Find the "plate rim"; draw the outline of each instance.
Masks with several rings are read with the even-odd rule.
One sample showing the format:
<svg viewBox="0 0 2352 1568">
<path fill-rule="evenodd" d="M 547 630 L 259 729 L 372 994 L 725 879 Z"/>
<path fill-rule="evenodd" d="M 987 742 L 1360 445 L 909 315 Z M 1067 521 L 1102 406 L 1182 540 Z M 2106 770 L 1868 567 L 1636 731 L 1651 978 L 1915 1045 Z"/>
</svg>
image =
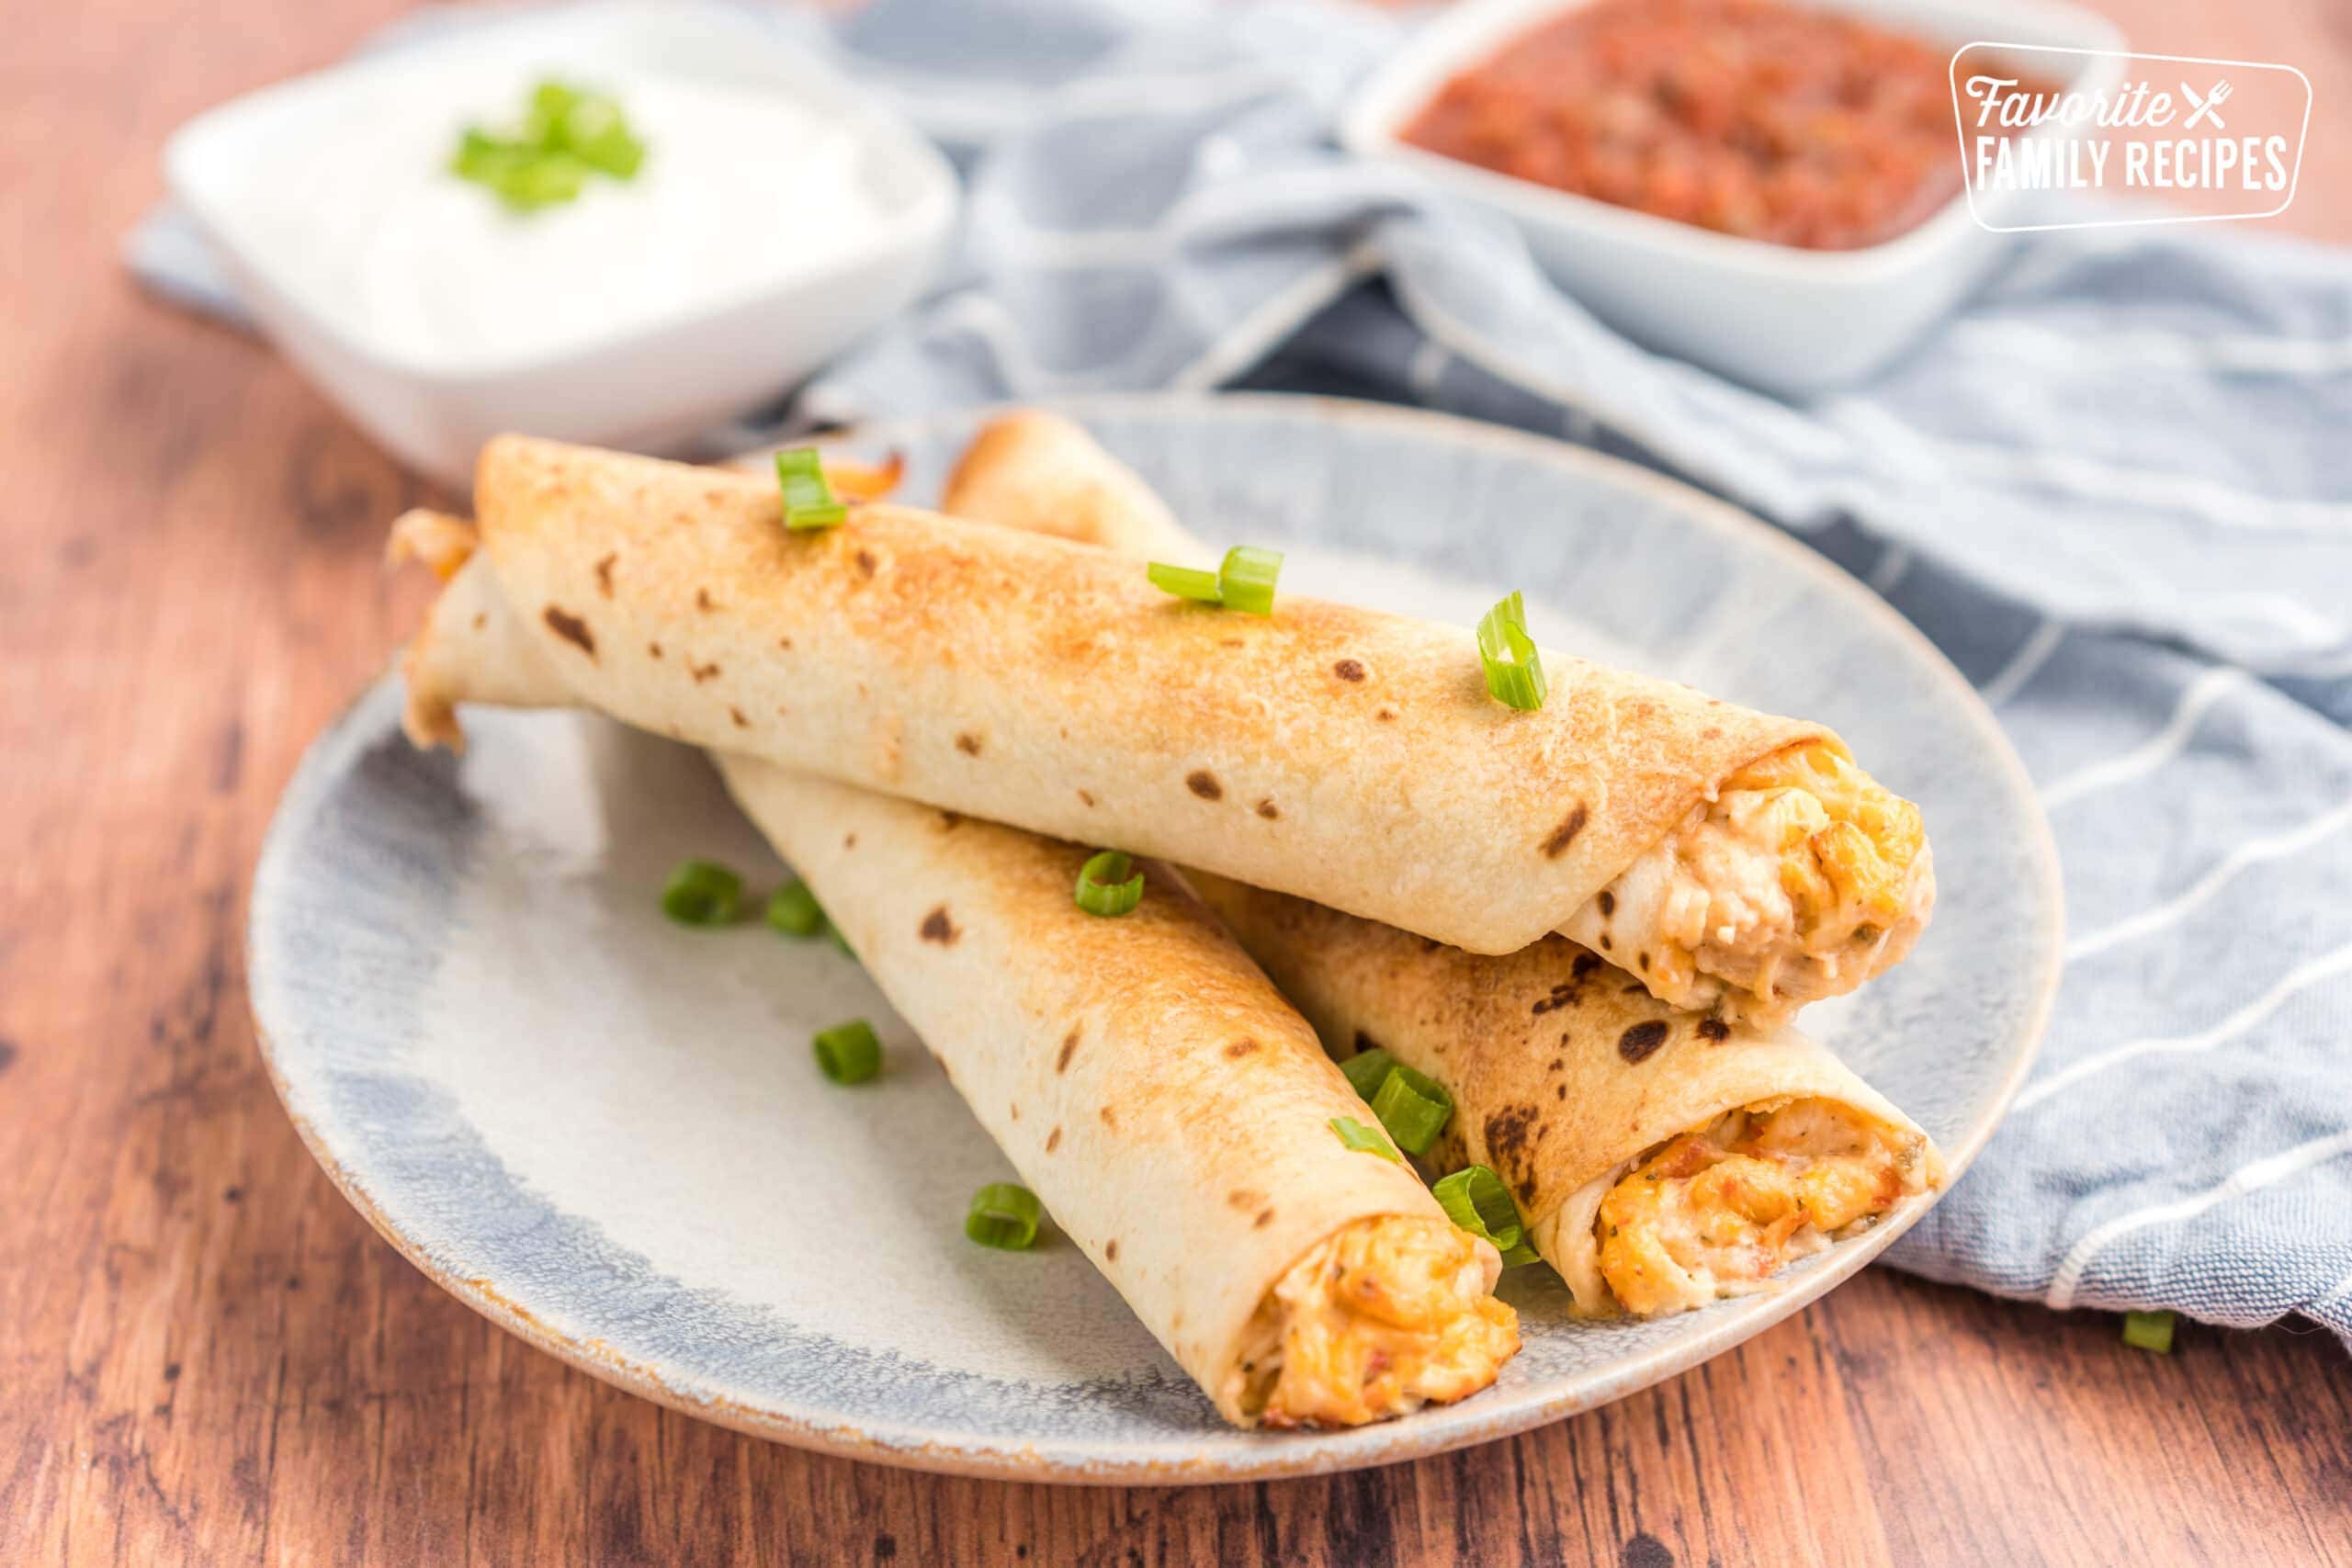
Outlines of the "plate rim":
<svg viewBox="0 0 2352 1568">
<path fill-rule="evenodd" d="M 1996 1132 L 2039 1055 L 2060 980 L 2064 898 L 2055 840 L 2023 763 L 1974 686 L 1915 625 L 1867 585 L 1798 538 L 1729 502 L 1631 461 L 1532 432 L 1426 409 L 1315 394 L 1244 392 L 1113 392 L 1020 400 L 864 421 L 820 437 L 823 444 L 887 441 L 891 432 L 944 418 L 981 418 L 1019 409 L 1043 409 L 1086 423 L 1091 417 L 1247 417 L 1257 412 L 1434 431 L 1441 441 L 1510 452 L 1648 493 L 1713 532 L 1763 547 L 1921 658 L 1937 682 L 1947 689 L 2027 820 L 2041 927 L 2030 950 L 2041 956 L 2008 1065 L 1984 1111 L 1944 1149 L 1948 1179 L 1785 1286 L 1748 1299 L 1713 1325 L 1581 1378 L 1427 1409 L 1402 1419 L 1329 1434 L 1250 1434 L 1247 1450 L 1175 1459 L 1094 1438 L 1045 1444 L 927 1434 L 918 1427 L 867 1419 L 854 1424 L 684 1390 L 600 1341 L 562 1332 L 484 1279 L 468 1279 L 442 1266 L 394 1224 L 370 1191 L 325 1144 L 296 1099 L 262 1013 L 268 973 L 256 942 L 263 896 L 288 858 L 296 809 L 322 793 L 331 746 L 400 675 L 389 667 L 351 697 L 310 743 L 280 795 L 256 859 L 243 925 L 247 1012 L 267 1079 L 304 1146 L 338 1191 L 393 1248 L 439 1287 L 501 1328 L 600 1381 L 667 1407 L 744 1434 L 842 1458 L 969 1478 L 1096 1485 L 1206 1484 L 1319 1475 L 1421 1458 L 1513 1435 L 1608 1404 L 1688 1371 L 1790 1317 L 1865 1268 L 1948 1194 Z"/>
</svg>

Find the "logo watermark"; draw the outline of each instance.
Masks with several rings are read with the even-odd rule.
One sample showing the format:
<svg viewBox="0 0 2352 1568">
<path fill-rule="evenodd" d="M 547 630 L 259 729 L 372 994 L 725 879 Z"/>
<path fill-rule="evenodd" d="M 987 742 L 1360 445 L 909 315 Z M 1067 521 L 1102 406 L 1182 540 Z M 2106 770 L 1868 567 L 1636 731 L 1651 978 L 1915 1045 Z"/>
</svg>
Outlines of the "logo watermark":
<svg viewBox="0 0 2352 1568">
<path fill-rule="evenodd" d="M 1951 57 L 1951 76 L 1969 207 L 1979 226 L 1999 232 L 2266 218 L 2283 212 L 2293 200 L 2311 106 L 2311 84 L 2300 70 L 2287 64 L 1984 42 L 1965 44 Z M 2152 204 L 2145 216 L 2102 211 L 2099 217 L 2052 222 L 2003 221 L 2019 196 L 2059 191 L 2168 195 L 2193 204 L 2194 210 Z"/>
</svg>

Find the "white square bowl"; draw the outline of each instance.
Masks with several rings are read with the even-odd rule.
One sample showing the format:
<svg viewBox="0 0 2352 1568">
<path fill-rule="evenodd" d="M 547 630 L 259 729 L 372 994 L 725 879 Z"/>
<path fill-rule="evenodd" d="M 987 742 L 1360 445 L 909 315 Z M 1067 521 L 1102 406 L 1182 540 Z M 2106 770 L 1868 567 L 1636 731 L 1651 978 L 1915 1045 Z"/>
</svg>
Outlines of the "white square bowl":
<svg viewBox="0 0 2352 1568">
<path fill-rule="evenodd" d="M 1517 224 L 1540 265 L 1575 299 L 1641 342 L 1776 393 L 1798 397 L 1850 384 L 1869 375 L 1952 307 L 2000 255 L 2007 239 L 1978 225 L 1962 192 L 1923 223 L 1881 244 L 1849 251 L 1815 251 L 1723 234 L 1487 170 L 1405 143 L 1403 131 L 1449 79 L 1528 30 L 1589 0 L 1470 0 L 1436 18 L 1361 87 L 1342 118 L 1341 142 L 1355 154 L 1413 168 L 1441 191 L 1489 207 Z M 2090 51 L 2122 51 L 2122 37 L 2102 17 L 2067 4 L 1991 0 L 1801 0 L 1813 7 L 1854 15 L 1885 28 L 1952 49 L 1979 40 Z M 2120 60 L 2088 54 L 2066 86 L 2086 92 L 2111 86 L 2121 77 Z M 1978 203 L 1989 221 L 2008 205 L 1997 195 Z"/>
<path fill-rule="evenodd" d="M 273 341 L 358 424 L 401 458 L 463 490 L 481 445 L 507 429 L 598 445 L 660 450 L 781 391 L 914 299 L 937 265 L 957 212 L 958 185 L 945 159 L 916 130 L 817 59 L 730 6 L 696 1 L 608 0 L 604 4 L 521 14 L 415 42 L 252 93 L 199 117 L 174 135 L 164 152 L 166 181 L 222 259 L 246 303 Z M 236 195 L 279 147 L 349 113 L 372 92 L 440 93 L 449 82 L 509 69 L 517 92 L 549 72 L 588 79 L 626 69 L 787 95 L 823 112 L 853 138 L 857 179 L 885 214 L 839 261 L 809 272 L 780 254 L 773 283 L 685 306 L 649 323 L 523 356 L 469 357 L 408 347 L 361 330 L 346 301 L 311 282 Z"/>
</svg>

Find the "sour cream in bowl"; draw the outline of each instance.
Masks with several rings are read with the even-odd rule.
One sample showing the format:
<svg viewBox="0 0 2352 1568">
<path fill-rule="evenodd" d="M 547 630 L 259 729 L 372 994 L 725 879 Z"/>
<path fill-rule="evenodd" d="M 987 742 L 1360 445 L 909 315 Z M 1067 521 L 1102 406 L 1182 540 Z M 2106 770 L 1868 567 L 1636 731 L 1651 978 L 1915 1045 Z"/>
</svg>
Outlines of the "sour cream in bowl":
<svg viewBox="0 0 2352 1568">
<path fill-rule="evenodd" d="M 164 157 L 170 185 L 220 253 L 262 326 L 355 420 L 399 456 L 451 482 L 462 482 L 482 441 L 506 428 L 605 445 L 661 448 L 789 388 L 856 336 L 910 302 L 935 265 L 955 216 L 956 183 L 944 159 L 912 130 L 816 59 L 741 14 L 719 6 L 618 3 L 514 17 L 263 90 L 209 113 L 175 135 Z M 643 154 L 626 178 L 590 174 L 573 198 L 522 211 L 451 166 L 465 129 L 517 127 L 537 83 L 576 83 L 616 103 Z"/>
</svg>

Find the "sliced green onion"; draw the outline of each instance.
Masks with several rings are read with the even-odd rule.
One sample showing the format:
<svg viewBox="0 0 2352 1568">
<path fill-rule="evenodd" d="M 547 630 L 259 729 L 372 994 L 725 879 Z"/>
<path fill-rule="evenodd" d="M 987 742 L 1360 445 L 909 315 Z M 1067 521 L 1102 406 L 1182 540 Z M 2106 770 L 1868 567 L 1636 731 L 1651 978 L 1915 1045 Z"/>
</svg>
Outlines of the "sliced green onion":
<svg viewBox="0 0 2352 1568">
<path fill-rule="evenodd" d="M 1453 1114 L 1454 1105 L 1449 1091 L 1433 1079 L 1398 1062 L 1394 1064 L 1370 1103 L 1374 1115 L 1398 1147 L 1410 1156 L 1426 1153 Z"/>
<path fill-rule="evenodd" d="M 1472 1166 L 1443 1178 L 1432 1187 L 1431 1191 L 1456 1226 L 1493 1244 L 1509 1265 L 1538 1261 L 1538 1254 L 1527 1241 L 1525 1229 L 1517 1207 L 1503 1181 L 1490 1168 Z"/>
<path fill-rule="evenodd" d="M 1380 1134 L 1351 1117 L 1333 1117 L 1329 1123 L 1343 1144 L 1351 1150 L 1371 1154 L 1394 1163 L 1403 1163 L 1396 1152 Z"/>
<path fill-rule="evenodd" d="M 839 525 L 846 517 L 846 506 L 836 501 L 824 476 L 819 453 L 813 446 L 778 451 L 775 461 L 784 506 L 786 526 L 792 531 L 816 531 Z"/>
<path fill-rule="evenodd" d="M 559 81 L 545 81 L 535 88 L 518 134 L 505 134 L 466 127 L 448 167 L 460 177 L 485 186 L 511 209 L 522 213 L 575 199 L 593 175 L 603 174 L 622 181 L 635 176 L 645 156 L 645 146 L 629 129 L 617 101 L 606 95 L 579 89 Z"/>
<path fill-rule="evenodd" d="M 1190 568 L 1152 561 L 1146 569 L 1148 581 L 1164 591 L 1187 600 L 1218 604 L 1223 600 L 1217 573 L 1203 569 Z"/>
<path fill-rule="evenodd" d="M 1340 1064 L 1340 1068 L 1360 1097 L 1369 1104 L 1374 1100 L 1395 1065 L 1392 1056 L 1384 1049 L 1375 1047 L 1360 1052 Z"/>
<path fill-rule="evenodd" d="M 1035 1241 L 1043 1209 L 1034 1192 L 1014 1183 L 990 1183 L 980 1188 L 973 1197 L 964 1224 L 967 1239 L 983 1246 L 1006 1250 L 1025 1250 Z"/>
<path fill-rule="evenodd" d="M 1221 602 L 1227 607 L 1263 616 L 1272 614 L 1276 581 L 1284 558 L 1283 552 L 1253 547 L 1240 546 L 1228 549 L 1218 573 Z"/>
<path fill-rule="evenodd" d="M 1123 852 L 1104 851 L 1092 855 L 1080 870 L 1075 891 L 1077 905 L 1093 916 L 1120 917 L 1138 907 L 1144 894 L 1145 877 L 1139 871 L 1131 874 L 1132 858 Z"/>
<path fill-rule="evenodd" d="M 815 1056 L 823 1074 L 835 1084 L 853 1085 L 876 1077 L 881 1067 L 881 1048 L 872 1024 L 859 1018 L 815 1032 L 812 1043 Z"/>
<path fill-rule="evenodd" d="M 2128 1346 L 2159 1354 L 2169 1354 L 2172 1348 L 2177 1314 L 2170 1311 L 2142 1312 L 2132 1311 L 2125 1314 L 2121 1337 Z"/>
<path fill-rule="evenodd" d="M 741 876 L 725 866 L 701 860 L 688 860 L 673 869 L 660 901 L 664 914 L 678 923 L 700 928 L 730 924 L 737 917 L 741 890 Z"/>
<path fill-rule="evenodd" d="M 776 889 L 768 901 L 765 911 L 765 921 L 770 928 L 781 933 L 802 939 L 815 938 L 823 931 L 828 922 L 813 894 L 803 881 L 794 879 Z"/>
<path fill-rule="evenodd" d="M 1487 689 L 1496 699 L 1518 710 L 1541 709 L 1547 692 L 1537 647 L 1527 632 L 1522 595 L 1516 591 L 1489 610 L 1477 625 L 1477 641 Z"/>
<path fill-rule="evenodd" d="M 1153 561 L 1147 566 L 1148 580 L 1164 591 L 1191 601 L 1216 604 L 1261 615 L 1272 615 L 1275 587 L 1283 558 L 1283 552 L 1242 545 L 1228 550 L 1217 572 Z"/>
</svg>

